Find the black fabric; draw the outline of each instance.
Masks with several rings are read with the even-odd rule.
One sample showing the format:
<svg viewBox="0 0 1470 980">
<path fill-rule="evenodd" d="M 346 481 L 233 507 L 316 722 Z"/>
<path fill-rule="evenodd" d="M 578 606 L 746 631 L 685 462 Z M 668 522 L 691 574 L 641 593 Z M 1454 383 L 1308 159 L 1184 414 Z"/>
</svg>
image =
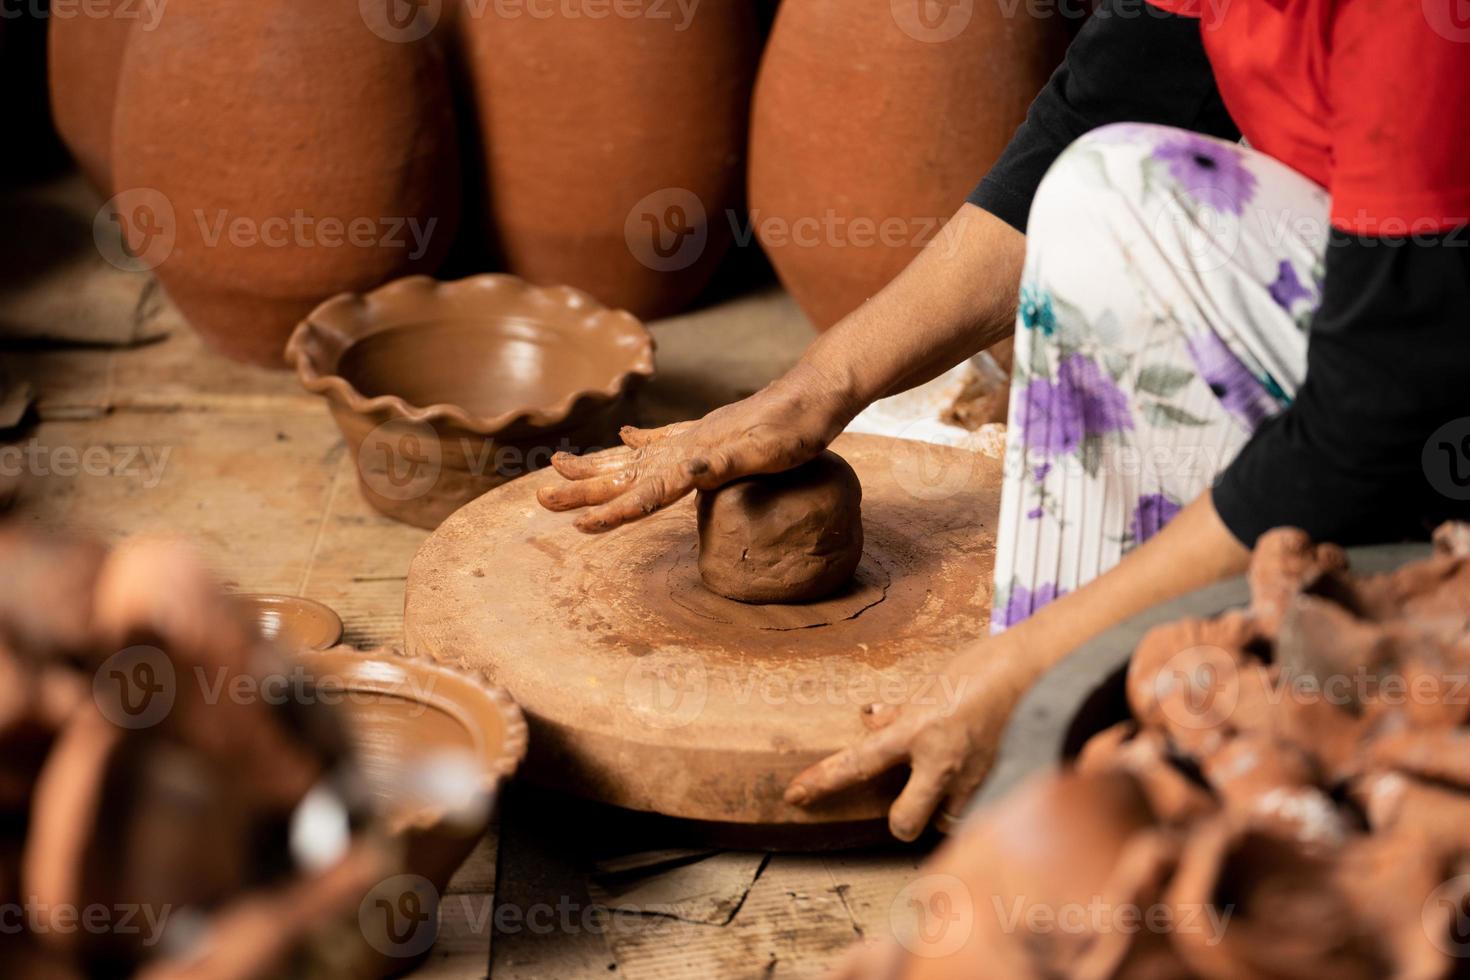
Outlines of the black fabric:
<svg viewBox="0 0 1470 980">
<path fill-rule="evenodd" d="M 1296 525 L 1320 540 L 1356 545 L 1421 536 L 1439 520 L 1470 512 L 1453 481 L 1470 474 L 1470 354 L 1470 228 L 1416 239 L 1363 238 L 1334 231 L 1327 254 L 1323 302 L 1310 328 L 1307 376 L 1291 407 L 1262 427 L 1218 480 L 1214 493 L 1215 506 L 1227 527 L 1247 546 L 1273 526 Z M 1439 437 L 1436 432 L 1457 419 L 1464 421 Z"/>
<path fill-rule="evenodd" d="M 1139 0 L 1105 0 L 1070 43 L 1065 60 L 1040 92 L 1000 159 L 967 199 L 1024 233 L 1031 202 L 1044 173 L 1071 142 L 1093 129 L 1110 123 L 1129 121 L 1169 125 L 1236 141 L 1240 134 L 1223 106 L 1203 47 L 1198 19 L 1172 15 Z"/>
</svg>

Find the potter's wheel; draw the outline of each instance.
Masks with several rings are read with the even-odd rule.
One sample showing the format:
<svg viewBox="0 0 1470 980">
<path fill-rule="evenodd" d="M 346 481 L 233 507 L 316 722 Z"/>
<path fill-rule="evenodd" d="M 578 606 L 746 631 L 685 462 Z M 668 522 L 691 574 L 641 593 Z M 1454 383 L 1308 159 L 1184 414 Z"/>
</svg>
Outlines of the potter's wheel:
<svg viewBox="0 0 1470 980">
<path fill-rule="evenodd" d="M 851 588 L 836 597 L 808 606 L 748 607 L 704 592 L 695 569 L 693 498 L 606 536 L 585 536 L 571 528 L 572 515 L 546 512 L 535 501 L 536 490 L 561 478 L 545 470 L 490 491 L 447 519 L 416 555 L 408 574 L 405 627 L 408 651 L 484 670 L 519 701 L 531 725 L 531 757 L 522 771 L 531 780 L 606 803 L 688 819 L 757 827 L 806 825 L 820 842 L 822 829 L 849 836 L 854 826 L 883 821 L 892 787 L 859 789 L 806 811 L 781 800 L 785 783 L 801 769 L 864 735 L 859 707 L 877 701 L 945 697 L 936 675 L 958 645 L 987 632 L 1001 463 L 960 449 L 868 435 L 847 435 L 832 446 L 854 467 L 864 486 L 865 556 Z"/>
</svg>

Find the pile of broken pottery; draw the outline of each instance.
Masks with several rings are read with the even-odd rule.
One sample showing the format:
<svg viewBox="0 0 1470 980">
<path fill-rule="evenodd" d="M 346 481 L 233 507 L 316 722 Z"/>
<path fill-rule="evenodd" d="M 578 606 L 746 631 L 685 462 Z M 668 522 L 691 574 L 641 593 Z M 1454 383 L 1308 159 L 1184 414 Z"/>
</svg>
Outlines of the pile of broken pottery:
<svg viewBox="0 0 1470 980">
<path fill-rule="evenodd" d="M 289 699 L 237 696 L 282 667 L 281 656 L 183 550 L 164 543 L 125 544 L 117 548 L 0 530 L 0 911 L 0 973 L 25 979 L 107 976 L 211 980 L 285 976 L 301 962 L 308 938 L 354 915 L 363 895 L 388 873 L 383 856 L 356 828 L 362 825 L 351 792 L 333 790 L 346 776 L 347 741 L 334 713 Z M 297 816 L 304 798 L 340 800 L 341 834 L 304 833 Z"/>
<path fill-rule="evenodd" d="M 1315 544 L 1300 531 L 1282 528 L 1261 538 L 1249 572 L 1250 605 L 1212 619 L 1187 619 L 1154 629 L 1137 646 L 1126 678 L 1130 717 L 1092 737 L 1073 770 L 1035 780 L 991 809 L 936 857 L 935 868 L 960 880 L 976 926 L 957 956 L 914 956 L 904 977 L 1158 976 L 1245 977 L 1440 977 L 1464 971 L 1470 951 L 1462 921 L 1470 888 L 1470 537 L 1470 525 L 1446 524 L 1436 531 L 1434 555 L 1385 575 L 1353 576 L 1339 547 Z"/>
</svg>

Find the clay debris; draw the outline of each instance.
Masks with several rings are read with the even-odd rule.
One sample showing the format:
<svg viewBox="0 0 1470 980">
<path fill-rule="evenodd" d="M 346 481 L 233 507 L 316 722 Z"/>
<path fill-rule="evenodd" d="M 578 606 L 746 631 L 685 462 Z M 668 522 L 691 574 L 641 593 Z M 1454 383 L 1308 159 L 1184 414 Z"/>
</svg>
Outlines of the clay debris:
<svg viewBox="0 0 1470 980">
<path fill-rule="evenodd" d="M 1440 527 L 1433 556 L 1385 575 L 1354 576 L 1342 551 L 1287 528 L 1263 536 L 1252 559 L 1249 607 L 1206 620 L 1186 620 L 1156 628 L 1139 643 L 1126 680 L 1131 717 L 1091 738 L 1070 772 L 1040 777 L 989 810 L 942 851 L 928 870 L 960 878 L 976 918 L 972 937 L 953 956 L 911 956 L 904 977 L 1438 977 L 1463 966 L 1463 920 L 1470 897 L 1470 606 L 1470 525 Z M 1000 915 L 1017 896 L 1021 913 L 1102 908 L 1079 929 L 1039 930 Z M 1115 913 L 1152 917 L 1153 927 L 1119 929 Z"/>
</svg>

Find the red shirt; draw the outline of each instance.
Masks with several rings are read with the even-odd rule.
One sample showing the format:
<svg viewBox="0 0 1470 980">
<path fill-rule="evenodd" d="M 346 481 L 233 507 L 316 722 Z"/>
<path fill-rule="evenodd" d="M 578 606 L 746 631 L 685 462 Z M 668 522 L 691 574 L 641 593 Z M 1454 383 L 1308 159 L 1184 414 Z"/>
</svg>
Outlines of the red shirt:
<svg viewBox="0 0 1470 980">
<path fill-rule="evenodd" d="M 1386 236 L 1445 231 L 1470 222 L 1470 4 L 1465 0 L 1150 0 L 1154 5 L 1177 14 L 1200 18 L 1203 40 L 1224 103 L 1249 143 L 1327 188 L 1332 196 L 1331 224 L 1344 231 Z"/>
</svg>

